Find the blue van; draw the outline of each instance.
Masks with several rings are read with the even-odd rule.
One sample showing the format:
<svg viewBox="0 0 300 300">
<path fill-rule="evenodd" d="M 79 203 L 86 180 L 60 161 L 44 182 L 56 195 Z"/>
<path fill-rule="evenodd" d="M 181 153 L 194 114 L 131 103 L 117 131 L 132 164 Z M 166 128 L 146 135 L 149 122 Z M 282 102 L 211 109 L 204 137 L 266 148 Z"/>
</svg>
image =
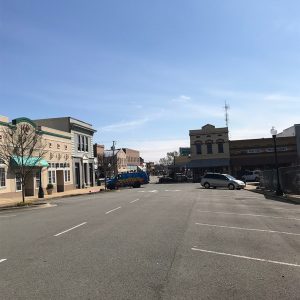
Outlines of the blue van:
<svg viewBox="0 0 300 300">
<path fill-rule="evenodd" d="M 143 172 L 135 172 L 133 173 L 125 173 L 119 174 L 115 177 L 107 181 L 107 188 L 110 189 L 116 189 L 120 187 L 128 187 L 139 188 L 142 184 L 146 184 L 149 183 L 149 177 L 147 173 Z"/>
</svg>

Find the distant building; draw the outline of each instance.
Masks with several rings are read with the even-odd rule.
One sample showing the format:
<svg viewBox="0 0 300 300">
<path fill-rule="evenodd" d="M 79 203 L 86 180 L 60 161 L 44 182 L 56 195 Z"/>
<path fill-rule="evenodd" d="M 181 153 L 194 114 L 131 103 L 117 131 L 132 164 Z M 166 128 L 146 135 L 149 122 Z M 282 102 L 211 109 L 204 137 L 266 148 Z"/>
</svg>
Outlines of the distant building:
<svg viewBox="0 0 300 300">
<path fill-rule="evenodd" d="M 132 171 L 136 171 L 138 170 L 138 166 L 140 166 L 140 153 L 139 151 L 127 148 L 122 148 L 125 153 L 126 153 L 127 167 L 127 171 L 131 172 Z"/>
<path fill-rule="evenodd" d="M 114 151 L 112 150 L 105 150 L 104 153 L 104 160 L 106 163 L 107 166 L 109 164 L 110 166 L 108 171 L 112 170 L 113 171 L 114 164 L 115 164 L 117 173 L 123 173 L 128 171 L 127 166 L 126 153 L 122 150 L 124 149 L 115 149 Z"/>
<path fill-rule="evenodd" d="M 225 173 L 229 171 L 230 161 L 228 129 L 227 127 L 217 128 L 211 124 L 207 124 L 200 129 L 194 130 L 189 130 L 190 139 L 190 143 L 191 157 L 190 161 L 187 165 L 187 168 L 191 169 L 193 173 L 193 177 L 195 181 L 198 181 L 205 172 L 218 172 Z"/>
</svg>

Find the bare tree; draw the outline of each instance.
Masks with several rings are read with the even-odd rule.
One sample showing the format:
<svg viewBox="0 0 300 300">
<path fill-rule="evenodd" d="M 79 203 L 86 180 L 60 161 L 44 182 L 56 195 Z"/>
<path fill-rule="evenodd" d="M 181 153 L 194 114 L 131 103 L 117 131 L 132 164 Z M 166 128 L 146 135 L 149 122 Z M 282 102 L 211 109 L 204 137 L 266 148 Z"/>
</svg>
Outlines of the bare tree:
<svg viewBox="0 0 300 300">
<path fill-rule="evenodd" d="M 178 152 L 176 151 L 172 151 L 174 152 L 168 152 L 166 155 L 166 157 L 162 158 L 159 160 L 159 164 L 166 166 L 168 166 L 174 164 L 175 157 L 178 156 Z"/>
<path fill-rule="evenodd" d="M 46 145 L 42 139 L 42 132 L 34 126 L 24 122 L 17 123 L 19 124 L 0 127 L 0 134 L 2 137 L 0 144 L 0 160 L 9 167 L 13 169 L 16 175 L 20 180 L 22 188 L 22 201 L 25 202 L 25 190 L 26 180 L 28 176 L 33 170 L 35 168 L 40 166 L 40 162 L 47 152 L 45 149 Z"/>
</svg>

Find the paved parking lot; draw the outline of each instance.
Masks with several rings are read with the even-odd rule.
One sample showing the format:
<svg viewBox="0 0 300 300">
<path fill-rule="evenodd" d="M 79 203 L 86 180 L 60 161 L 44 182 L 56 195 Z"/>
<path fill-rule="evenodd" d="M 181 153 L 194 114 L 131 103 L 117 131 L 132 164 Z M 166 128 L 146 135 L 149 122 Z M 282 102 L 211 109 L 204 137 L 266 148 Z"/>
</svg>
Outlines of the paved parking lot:
<svg viewBox="0 0 300 300">
<path fill-rule="evenodd" d="M 19 210 L 0 213 L 0 272 L 1 280 L 0 287 L 3 299 L 208 299 L 300 299 L 300 206 L 266 199 L 261 195 L 247 191 L 230 191 L 225 189 L 209 190 L 202 189 L 199 184 L 150 184 L 138 189 L 126 189 L 108 193 L 63 199 L 52 202 L 55 206 L 44 209 Z"/>
</svg>

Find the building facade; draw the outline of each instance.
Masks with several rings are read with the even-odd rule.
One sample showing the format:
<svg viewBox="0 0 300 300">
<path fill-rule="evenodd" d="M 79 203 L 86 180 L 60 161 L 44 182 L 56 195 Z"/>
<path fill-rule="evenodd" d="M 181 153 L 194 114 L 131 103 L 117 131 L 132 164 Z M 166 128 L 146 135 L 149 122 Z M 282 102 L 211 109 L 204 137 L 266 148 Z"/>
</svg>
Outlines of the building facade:
<svg viewBox="0 0 300 300">
<path fill-rule="evenodd" d="M 76 188 L 83 188 L 95 185 L 94 153 L 93 144 L 93 135 L 97 131 L 93 129 L 91 124 L 76 119 L 71 117 L 64 117 L 60 118 L 55 118 L 34 120 L 39 126 L 46 126 L 55 129 L 67 132 L 71 134 L 72 154 L 72 161 L 73 177 L 74 183 Z"/>
<path fill-rule="evenodd" d="M 194 180 L 198 181 L 205 172 L 218 172 L 225 173 L 229 172 L 230 160 L 228 129 L 227 127 L 217 128 L 211 124 L 207 124 L 200 129 L 194 130 L 189 130 L 190 142 L 190 151 L 191 149 L 190 161 L 186 167 L 192 170 Z"/>
<path fill-rule="evenodd" d="M 127 171 L 132 172 L 133 172 L 137 171 L 139 166 L 140 166 L 140 153 L 139 151 L 127 148 L 123 148 L 123 152 L 124 151 L 126 155 L 127 167 Z"/>
<path fill-rule="evenodd" d="M 41 161 L 34 167 L 30 166 L 30 171 L 27 177 L 25 187 L 25 196 L 37 196 L 40 183 L 46 193 L 47 183 L 53 184 L 53 192 L 61 192 L 73 189 L 74 187 L 73 182 L 71 142 L 71 135 L 68 133 L 43 126 L 39 126 L 31 120 L 27 118 L 14 119 L 10 123 L 7 117 L 0 117 L 0 133 L 1 131 L 1 127 L 13 126 L 17 126 L 21 124 L 26 124 L 34 128 L 42 137 L 42 142 L 44 147 L 45 153 Z M 22 188 L 19 174 L 16 173 L 16 169 L 13 164 L 7 165 L 0 161 L 0 196 L 11 197 L 19 195 L 21 198 Z M 0 138 L 0 142 L 5 143 L 1 136 Z"/>
<path fill-rule="evenodd" d="M 247 170 L 265 170 L 272 169 L 276 167 L 275 161 L 274 146 L 273 138 L 263 138 L 257 139 L 236 140 L 230 141 L 230 162 L 232 175 L 239 177 Z M 277 137 L 276 141 L 277 145 L 277 151 L 279 167 L 283 167 L 292 166 L 297 164 L 297 144 L 295 136 L 286 136 L 284 137 Z"/>
</svg>

